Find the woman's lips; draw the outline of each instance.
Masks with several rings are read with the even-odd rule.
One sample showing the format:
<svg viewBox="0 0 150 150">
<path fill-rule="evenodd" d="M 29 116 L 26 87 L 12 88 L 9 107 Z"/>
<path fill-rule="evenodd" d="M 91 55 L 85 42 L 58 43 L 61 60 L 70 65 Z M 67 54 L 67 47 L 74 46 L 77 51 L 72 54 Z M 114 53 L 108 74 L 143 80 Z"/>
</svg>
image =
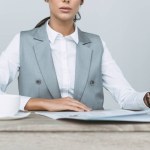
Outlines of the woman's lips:
<svg viewBox="0 0 150 150">
<path fill-rule="evenodd" d="M 69 7 L 62 7 L 58 9 L 62 10 L 60 11 L 64 13 L 69 13 L 72 9 Z"/>
</svg>

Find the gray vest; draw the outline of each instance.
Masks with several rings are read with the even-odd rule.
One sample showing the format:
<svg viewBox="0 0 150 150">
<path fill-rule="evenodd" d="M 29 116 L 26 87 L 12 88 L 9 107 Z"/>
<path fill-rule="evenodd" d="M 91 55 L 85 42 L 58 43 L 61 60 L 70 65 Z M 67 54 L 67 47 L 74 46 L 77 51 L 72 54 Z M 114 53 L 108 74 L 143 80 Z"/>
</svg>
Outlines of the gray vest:
<svg viewBox="0 0 150 150">
<path fill-rule="evenodd" d="M 19 90 L 19 94 L 23 96 L 28 96 L 34 98 L 45 98 L 54 99 L 61 98 L 61 96 L 59 88 L 55 70 L 51 53 L 50 42 L 49 44 L 48 36 L 46 30 L 46 23 L 40 27 L 29 31 L 22 31 L 20 35 L 20 71 L 18 80 Z M 75 78 L 74 95 L 74 99 L 78 100 L 91 108 L 95 110 L 103 109 L 103 103 L 104 99 L 103 94 L 102 75 L 101 70 L 101 65 L 103 52 L 103 48 L 102 43 L 99 36 L 81 31 L 79 29 L 79 42 L 77 46 L 76 53 L 76 67 Z"/>
</svg>

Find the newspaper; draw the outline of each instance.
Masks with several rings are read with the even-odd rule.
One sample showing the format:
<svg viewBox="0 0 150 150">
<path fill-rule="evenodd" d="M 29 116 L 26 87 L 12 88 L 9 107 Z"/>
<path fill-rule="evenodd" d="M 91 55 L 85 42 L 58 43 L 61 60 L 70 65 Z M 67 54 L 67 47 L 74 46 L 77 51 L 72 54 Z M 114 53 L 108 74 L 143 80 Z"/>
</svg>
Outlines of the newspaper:
<svg viewBox="0 0 150 150">
<path fill-rule="evenodd" d="M 150 111 L 149 109 L 141 111 L 134 111 L 118 109 L 116 110 L 102 110 L 86 112 L 79 112 L 67 111 L 55 112 L 41 111 L 37 111 L 34 113 L 38 114 L 54 119 L 72 119 L 79 120 L 96 121 L 121 121 L 138 122 L 150 122 Z"/>
</svg>

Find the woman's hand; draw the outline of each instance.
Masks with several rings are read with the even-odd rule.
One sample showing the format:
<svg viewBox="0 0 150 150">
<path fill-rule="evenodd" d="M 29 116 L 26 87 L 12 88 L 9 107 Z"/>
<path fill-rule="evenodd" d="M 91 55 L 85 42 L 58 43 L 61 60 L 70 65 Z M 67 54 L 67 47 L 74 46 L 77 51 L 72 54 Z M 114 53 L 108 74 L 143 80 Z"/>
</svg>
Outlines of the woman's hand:
<svg viewBox="0 0 150 150">
<path fill-rule="evenodd" d="M 74 99 L 69 97 L 65 97 L 67 98 L 53 99 L 55 100 L 43 99 L 30 99 L 28 103 L 26 104 L 25 109 L 26 110 L 45 110 L 53 112 L 58 111 L 65 111 L 63 110 L 76 111 L 78 112 L 83 111 L 90 111 L 91 109 L 85 105 Z"/>
</svg>

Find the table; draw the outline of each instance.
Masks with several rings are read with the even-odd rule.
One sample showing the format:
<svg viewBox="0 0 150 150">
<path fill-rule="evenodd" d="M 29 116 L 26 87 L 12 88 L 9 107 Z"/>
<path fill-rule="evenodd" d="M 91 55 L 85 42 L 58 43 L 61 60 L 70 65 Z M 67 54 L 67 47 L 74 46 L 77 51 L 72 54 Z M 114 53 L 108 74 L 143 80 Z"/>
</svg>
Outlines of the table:
<svg viewBox="0 0 150 150">
<path fill-rule="evenodd" d="M 125 150 L 129 149 L 138 150 L 148 150 L 150 146 L 150 123 L 128 123 L 106 122 L 90 122 L 86 121 L 66 120 L 53 120 L 49 118 L 32 113 L 28 118 L 23 119 L 19 120 L 5 121 L 0 121 L 0 150 L 81 150 L 79 149 L 86 150 L 97 150 L 101 149 L 106 150 L 119 150 L 117 149 Z"/>
</svg>

